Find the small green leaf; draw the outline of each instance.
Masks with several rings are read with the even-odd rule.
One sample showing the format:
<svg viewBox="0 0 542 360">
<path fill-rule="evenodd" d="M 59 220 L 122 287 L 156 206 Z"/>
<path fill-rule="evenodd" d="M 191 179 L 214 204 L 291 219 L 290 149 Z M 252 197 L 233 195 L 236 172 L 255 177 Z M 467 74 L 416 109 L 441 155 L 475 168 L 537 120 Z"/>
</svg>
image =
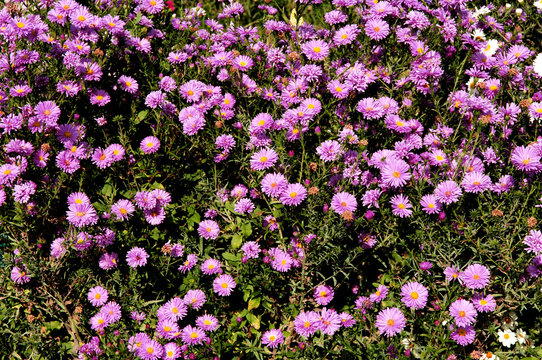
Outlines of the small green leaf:
<svg viewBox="0 0 542 360">
<path fill-rule="evenodd" d="M 227 260 L 233 262 L 240 262 L 241 260 L 241 258 L 240 257 L 235 255 L 231 253 L 226 252 L 221 255 Z"/>
<path fill-rule="evenodd" d="M 231 245 L 233 249 L 238 249 L 241 245 L 243 241 L 243 240 L 242 236 L 236 234 L 232 236 Z"/>
<path fill-rule="evenodd" d="M 259 296 L 258 298 L 250 299 L 248 302 L 248 310 L 250 310 L 258 308 L 260 305 L 261 299 Z"/>
</svg>

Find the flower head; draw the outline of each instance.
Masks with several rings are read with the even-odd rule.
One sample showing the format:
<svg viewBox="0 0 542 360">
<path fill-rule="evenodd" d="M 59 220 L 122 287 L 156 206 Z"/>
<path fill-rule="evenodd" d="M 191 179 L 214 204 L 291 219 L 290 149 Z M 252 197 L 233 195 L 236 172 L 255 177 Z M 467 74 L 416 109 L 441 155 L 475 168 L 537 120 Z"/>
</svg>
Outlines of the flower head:
<svg viewBox="0 0 542 360">
<path fill-rule="evenodd" d="M 375 324 L 378 330 L 381 335 L 385 334 L 387 337 L 393 336 L 401 332 L 405 328 L 406 324 L 406 319 L 402 312 L 397 308 L 387 308 L 380 311 L 377 316 Z"/>
</svg>

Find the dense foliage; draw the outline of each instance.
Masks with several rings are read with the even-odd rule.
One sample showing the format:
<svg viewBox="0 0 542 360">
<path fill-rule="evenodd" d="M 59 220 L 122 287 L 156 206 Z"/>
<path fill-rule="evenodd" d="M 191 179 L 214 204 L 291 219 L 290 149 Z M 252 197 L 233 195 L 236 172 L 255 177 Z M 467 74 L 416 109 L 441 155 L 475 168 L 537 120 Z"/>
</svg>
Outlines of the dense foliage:
<svg viewBox="0 0 542 360">
<path fill-rule="evenodd" d="M 464 0 L 363 0 L 183 3 L 160 0 L 112 1 L 45 0 L 10 2 L 0 11 L 0 122 L 2 151 L 0 162 L 0 251 L 0 358 L 13 359 L 124 359 L 229 358 L 366 359 L 535 359 L 542 356 L 542 291 L 542 234 L 540 227 L 542 152 L 542 0 L 486 4 Z"/>
</svg>

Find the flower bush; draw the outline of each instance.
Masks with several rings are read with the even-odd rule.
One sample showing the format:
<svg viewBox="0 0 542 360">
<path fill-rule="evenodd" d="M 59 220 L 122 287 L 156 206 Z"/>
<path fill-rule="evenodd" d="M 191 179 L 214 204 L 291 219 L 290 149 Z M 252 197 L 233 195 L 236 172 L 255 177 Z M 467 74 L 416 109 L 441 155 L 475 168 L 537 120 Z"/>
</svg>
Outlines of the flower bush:
<svg viewBox="0 0 542 360">
<path fill-rule="evenodd" d="M 266 2 L 207 2 L 202 4 L 156 0 L 77 2 L 73 0 L 9 2 L 0 12 L 0 123 L 3 150 L 0 162 L 0 210 L 2 251 L 0 355 L 4 358 L 157 359 L 233 358 L 450 359 L 535 359 L 542 356 L 541 310 L 542 236 L 540 229 L 542 136 L 537 132 L 542 118 L 542 2 L 480 4 L 466 0 L 418 1 L 311 0 Z"/>
</svg>

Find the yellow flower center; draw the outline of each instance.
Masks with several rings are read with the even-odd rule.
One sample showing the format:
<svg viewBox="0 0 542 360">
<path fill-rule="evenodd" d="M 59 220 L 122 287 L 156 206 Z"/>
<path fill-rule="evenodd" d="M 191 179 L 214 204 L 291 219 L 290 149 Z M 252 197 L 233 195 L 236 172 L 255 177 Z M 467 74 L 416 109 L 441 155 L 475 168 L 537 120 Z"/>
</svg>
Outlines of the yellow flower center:
<svg viewBox="0 0 542 360">
<path fill-rule="evenodd" d="M 398 204 L 398 208 L 401 209 L 405 209 L 405 205 L 403 203 L 399 203 L 401 204 Z"/>
<path fill-rule="evenodd" d="M 321 48 L 319 47 L 314 47 L 313 50 L 315 53 L 320 53 L 321 52 Z"/>
<path fill-rule="evenodd" d="M 305 323 L 304 321 L 304 326 L 305 328 L 309 328 L 310 326 L 310 322 L 306 321 Z"/>
<path fill-rule="evenodd" d="M 246 66 L 247 64 L 247 62 L 245 61 L 240 61 L 239 65 L 240 64 L 242 66 Z"/>
<path fill-rule="evenodd" d="M 263 163 L 267 161 L 267 157 L 263 156 L 260 158 L 260 162 Z"/>
<path fill-rule="evenodd" d="M 390 327 L 392 327 L 395 323 L 396 322 L 392 319 L 390 319 L 387 321 L 387 325 Z"/>
<path fill-rule="evenodd" d="M 87 19 L 83 16 L 81 14 L 78 18 L 78 21 L 82 22 L 86 20 Z"/>
<path fill-rule="evenodd" d="M 323 298 L 327 296 L 327 292 L 325 291 L 321 291 L 320 294 L 321 297 Z"/>
<path fill-rule="evenodd" d="M 190 334 L 190 338 L 193 339 L 198 338 L 198 334 L 196 332 L 193 332 Z"/>
<path fill-rule="evenodd" d="M 18 28 L 22 28 L 21 29 L 25 27 L 25 24 L 22 22 L 17 22 L 17 24 L 16 24 Z"/>
<path fill-rule="evenodd" d="M 411 298 L 415 300 L 419 298 L 419 296 L 417 292 L 412 292 L 411 294 Z"/>
<path fill-rule="evenodd" d="M 104 97 L 102 95 L 98 95 L 97 94 L 96 99 L 99 101 L 103 100 Z"/>
<path fill-rule="evenodd" d="M 156 6 L 156 4 L 157 4 L 155 0 L 151 0 L 150 3 L 151 6 Z"/>
<path fill-rule="evenodd" d="M 483 298 L 480 302 L 481 305 L 486 305 L 488 302 L 484 299 Z"/>
<path fill-rule="evenodd" d="M 459 314 L 460 317 L 465 317 L 466 315 L 465 311 L 460 311 Z"/>
<path fill-rule="evenodd" d="M 221 284 L 221 287 L 225 289 L 226 288 L 228 287 L 227 282 L 226 284 L 225 282 Z"/>
<path fill-rule="evenodd" d="M 375 27 L 374 30 L 375 32 L 379 32 L 380 30 L 380 28 L 379 27 Z"/>
<path fill-rule="evenodd" d="M 292 192 L 291 194 L 290 192 L 290 197 L 293 198 L 294 198 L 298 195 L 297 194 L 296 192 Z"/>
<path fill-rule="evenodd" d="M 394 176 L 392 177 L 399 178 L 400 176 L 400 172 L 398 171 L 394 171 L 392 175 Z"/>
<path fill-rule="evenodd" d="M 505 334 L 502 336 L 506 339 L 509 339 L 510 337 L 510 335 L 506 333 L 507 334 Z"/>
<path fill-rule="evenodd" d="M 339 86 L 338 85 L 335 89 L 335 91 L 340 93 L 341 91 L 342 93 L 342 88 Z"/>
</svg>

